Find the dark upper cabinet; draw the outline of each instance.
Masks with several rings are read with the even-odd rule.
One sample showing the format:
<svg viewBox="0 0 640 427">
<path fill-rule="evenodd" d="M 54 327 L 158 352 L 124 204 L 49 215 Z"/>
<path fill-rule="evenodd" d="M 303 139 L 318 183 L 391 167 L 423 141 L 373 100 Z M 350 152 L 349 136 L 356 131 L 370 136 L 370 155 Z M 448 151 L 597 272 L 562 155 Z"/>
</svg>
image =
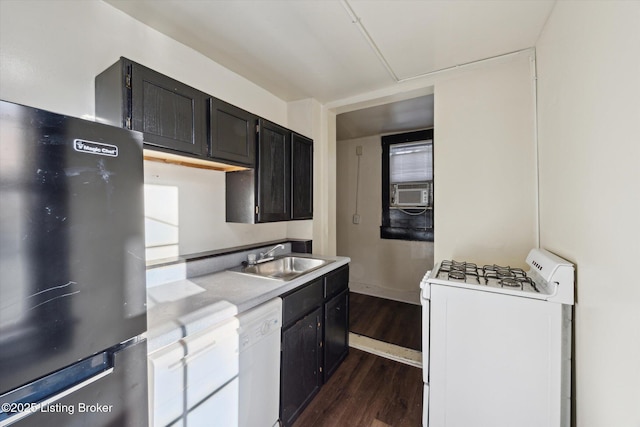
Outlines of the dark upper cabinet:
<svg viewBox="0 0 640 427">
<path fill-rule="evenodd" d="M 256 135 L 257 116 L 253 114 L 218 99 L 211 97 L 208 102 L 209 122 L 208 134 L 209 148 L 209 156 L 217 160 L 229 162 L 243 166 L 254 167 L 255 163 Z"/>
<path fill-rule="evenodd" d="M 290 219 L 290 199 L 291 195 L 290 191 L 291 175 L 290 167 L 291 161 L 291 131 L 287 129 L 263 119 L 259 119 L 258 152 L 256 165 L 257 173 L 257 218 L 258 222 L 284 221 Z"/>
<path fill-rule="evenodd" d="M 298 219 L 311 219 L 313 215 L 313 144 L 312 140 L 266 120 L 259 119 L 255 170 L 226 172 L 226 222 L 258 223 Z"/>
<path fill-rule="evenodd" d="M 293 132 L 291 138 L 291 219 L 297 220 L 306 219 L 311 219 L 313 216 L 313 140 Z"/>
<path fill-rule="evenodd" d="M 144 143 L 152 148 L 205 157 L 207 153 L 206 132 L 206 94 L 171 78 L 127 59 L 122 57 L 119 61 L 97 76 L 95 80 L 96 102 L 96 117 L 98 121 L 143 132 Z"/>
</svg>

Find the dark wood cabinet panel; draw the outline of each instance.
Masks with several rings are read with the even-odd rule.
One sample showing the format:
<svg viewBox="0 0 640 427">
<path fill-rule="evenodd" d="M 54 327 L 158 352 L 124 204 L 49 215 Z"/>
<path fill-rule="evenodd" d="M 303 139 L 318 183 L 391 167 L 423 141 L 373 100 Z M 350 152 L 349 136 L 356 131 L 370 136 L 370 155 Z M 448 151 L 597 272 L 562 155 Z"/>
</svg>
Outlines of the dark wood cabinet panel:
<svg viewBox="0 0 640 427">
<path fill-rule="evenodd" d="M 227 172 L 226 177 L 226 222 L 260 223 L 298 219 L 312 219 L 313 212 L 313 141 L 269 121 L 259 118 L 256 162 L 254 170 Z"/>
<path fill-rule="evenodd" d="M 348 264 L 283 296 L 283 322 L 281 356 L 281 394 L 280 417 L 285 426 L 290 426 L 315 395 L 323 383 L 332 375 L 348 354 L 348 325 L 349 321 L 348 300 Z M 327 297 L 327 288 L 331 291 L 331 296 Z M 313 320 L 316 328 L 314 333 Z"/>
<path fill-rule="evenodd" d="M 313 216 L 313 140 L 293 132 L 291 139 L 291 210 L 291 219 L 297 220 L 306 219 L 311 219 Z"/>
<path fill-rule="evenodd" d="M 313 217 L 313 141 L 292 131 L 202 92 L 160 73 L 125 58 L 121 59 L 95 78 L 96 121 L 143 132 L 145 148 L 156 150 L 157 157 L 180 163 L 180 157 L 190 157 L 209 161 L 213 168 L 241 166 L 250 169 L 226 173 L 226 222 L 253 223 L 309 219 Z"/>
<path fill-rule="evenodd" d="M 144 141 L 149 144 L 198 155 L 206 155 L 205 94 L 184 84 L 138 64 L 132 63 L 131 83 L 132 97 L 132 129 L 144 132 Z"/>
<path fill-rule="evenodd" d="M 209 156 L 217 160 L 232 162 L 243 166 L 254 167 L 255 163 L 256 132 L 257 116 L 253 114 L 218 99 L 211 97 L 208 104 L 209 114 L 209 130 L 208 134 L 209 148 Z"/>
<path fill-rule="evenodd" d="M 253 169 L 225 173 L 225 200 L 226 222 L 243 223 L 248 223 L 252 224 L 257 222 L 257 209 L 258 211 L 256 188 L 256 171 Z"/>
<path fill-rule="evenodd" d="M 324 325 L 324 367 L 323 371 L 325 383 L 348 354 L 348 329 L 349 315 L 348 310 L 349 306 L 348 302 L 349 296 L 348 290 L 345 290 L 331 299 L 325 304 L 324 311 L 325 320 Z"/>
<path fill-rule="evenodd" d="M 144 144 L 153 148 L 164 149 L 199 156 L 207 156 L 206 131 L 206 94 L 198 90 L 125 58 L 121 59 L 96 77 L 96 116 L 99 121 L 143 132 Z"/>
<path fill-rule="evenodd" d="M 290 182 L 291 178 L 290 169 L 291 158 L 290 141 L 291 131 L 268 121 L 260 119 L 259 130 L 257 167 L 258 207 L 258 222 L 284 221 L 290 219 Z"/>
<path fill-rule="evenodd" d="M 349 280 L 349 266 L 348 264 L 344 266 L 337 269 L 332 272 L 327 274 L 324 279 L 324 298 L 327 299 L 331 298 L 334 295 L 348 288 Z"/>
<path fill-rule="evenodd" d="M 321 278 L 306 285 L 287 295 L 283 300 L 283 326 L 285 327 L 315 307 L 319 307 L 323 302 L 323 281 Z"/>
<path fill-rule="evenodd" d="M 281 420 L 285 426 L 290 426 L 320 389 L 322 383 L 321 362 L 322 328 L 322 309 L 319 308 L 302 318 L 289 328 L 283 331 L 282 335 L 281 380 L 281 393 L 280 412 Z"/>
</svg>

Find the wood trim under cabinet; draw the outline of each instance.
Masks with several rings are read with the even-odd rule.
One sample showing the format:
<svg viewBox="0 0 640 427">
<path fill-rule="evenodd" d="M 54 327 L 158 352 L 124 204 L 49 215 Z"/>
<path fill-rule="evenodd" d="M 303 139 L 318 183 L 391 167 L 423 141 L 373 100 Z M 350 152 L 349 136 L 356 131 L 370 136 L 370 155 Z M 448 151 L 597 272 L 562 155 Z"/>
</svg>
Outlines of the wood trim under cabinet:
<svg viewBox="0 0 640 427">
<path fill-rule="evenodd" d="M 149 149 L 143 149 L 144 160 L 154 161 L 190 167 L 205 169 L 228 172 L 242 170 L 246 170 L 249 168 L 232 165 L 230 165 L 214 161 L 195 158 Z"/>
</svg>

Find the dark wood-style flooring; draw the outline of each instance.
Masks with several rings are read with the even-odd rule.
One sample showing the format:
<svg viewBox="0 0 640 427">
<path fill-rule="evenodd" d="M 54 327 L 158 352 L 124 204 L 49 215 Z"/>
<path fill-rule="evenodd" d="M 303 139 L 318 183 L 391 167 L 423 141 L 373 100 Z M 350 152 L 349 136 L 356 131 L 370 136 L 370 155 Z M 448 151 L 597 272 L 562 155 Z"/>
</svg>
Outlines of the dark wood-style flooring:
<svg viewBox="0 0 640 427">
<path fill-rule="evenodd" d="M 420 427 L 422 419 L 422 400 L 423 386 L 421 369 L 351 348 L 348 356 L 342 364 L 292 426 L 295 427 Z"/>
<path fill-rule="evenodd" d="M 351 348 L 348 356 L 338 369 L 296 421 L 292 427 L 420 427 L 422 420 L 422 402 L 423 386 L 421 369 Z M 350 293 L 350 331 L 365 336 L 416 350 L 421 348 L 421 306 L 383 299 L 355 293 Z"/>
<path fill-rule="evenodd" d="M 369 296 L 351 292 L 350 297 L 350 331 L 354 333 L 415 350 L 421 351 L 421 331 L 422 327 L 421 314 L 421 306 Z"/>
</svg>

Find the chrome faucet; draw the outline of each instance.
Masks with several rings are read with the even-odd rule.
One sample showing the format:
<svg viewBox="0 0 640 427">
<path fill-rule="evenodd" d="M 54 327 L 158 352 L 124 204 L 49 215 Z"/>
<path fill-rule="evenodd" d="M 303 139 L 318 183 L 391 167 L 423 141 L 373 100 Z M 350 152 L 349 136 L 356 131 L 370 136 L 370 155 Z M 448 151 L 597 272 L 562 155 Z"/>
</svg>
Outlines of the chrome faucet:
<svg viewBox="0 0 640 427">
<path fill-rule="evenodd" d="M 260 253 L 260 257 L 257 261 L 257 263 L 265 262 L 268 261 L 273 260 L 273 252 L 279 248 L 285 249 L 283 248 L 285 248 L 283 244 L 279 244 L 264 253 Z"/>
</svg>

